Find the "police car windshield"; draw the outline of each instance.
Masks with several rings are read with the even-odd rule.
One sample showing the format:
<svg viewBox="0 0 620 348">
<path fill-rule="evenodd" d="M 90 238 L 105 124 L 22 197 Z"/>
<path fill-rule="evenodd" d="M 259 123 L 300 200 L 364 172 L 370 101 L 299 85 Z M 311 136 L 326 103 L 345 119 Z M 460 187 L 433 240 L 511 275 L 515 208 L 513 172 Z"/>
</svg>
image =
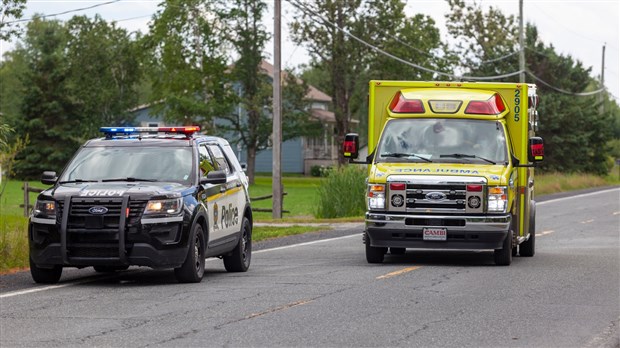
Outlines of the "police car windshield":
<svg viewBox="0 0 620 348">
<path fill-rule="evenodd" d="M 69 164 L 59 180 L 61 182 L 108 181 L 154 181 L 188 183 L 191 179 L 192 165 L 192 149 L 188 147 L 90 147 L 82 148 Z"/>
<path fill-rule="evenodd" d="M 449 162 L 487 164 L 504 164 L 507 160 L 507 144 L 503 127 L 499 122 L 465 119 L 428 119 L 395 119 L 388 122 L 385 127 L 378 145 L 376 162 L 393 162 L 397 161 L 408 162 Z M 393 154 L 402 154 L 411 154 L 394 158 Z"/>
</svg>

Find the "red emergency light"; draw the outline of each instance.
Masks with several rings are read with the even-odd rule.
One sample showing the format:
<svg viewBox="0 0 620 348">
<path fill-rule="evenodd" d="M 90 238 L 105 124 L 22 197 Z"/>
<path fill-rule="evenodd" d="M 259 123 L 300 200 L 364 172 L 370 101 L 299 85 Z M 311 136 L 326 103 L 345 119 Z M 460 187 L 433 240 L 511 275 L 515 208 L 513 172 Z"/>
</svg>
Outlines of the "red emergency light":
<svg viewBox="0 0 620 348">
<path fill-rule="evenodd" d="M 416 99 L 409 99 L 405 98 L 401 92 L 399 91 L 394 97 L 391 103 L 390 102 L 389 110 L 394 113 L 424 113 L 425 111 L 424 106 L 422 100 Z"/>
<path fill-rule="evenodd" d="M 505 111 L 506 109 L 505 105 L 501 97 L 497 92 L 492 97 L 487 100 L 483 101 L 470 101 L 465 111 L 466 114 L 496 115 L 498 115 Z"/>
</svg>

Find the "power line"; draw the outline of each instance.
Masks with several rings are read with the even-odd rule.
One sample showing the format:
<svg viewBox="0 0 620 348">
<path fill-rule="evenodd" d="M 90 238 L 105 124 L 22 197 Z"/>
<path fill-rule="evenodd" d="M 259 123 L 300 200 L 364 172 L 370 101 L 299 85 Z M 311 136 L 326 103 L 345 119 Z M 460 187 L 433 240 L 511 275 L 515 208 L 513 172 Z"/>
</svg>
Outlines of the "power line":
<svg viewBox="0 0 620 348">
<path fill-rule="evenodd" d="M 383 50 L 366 42 L 331 22 L 315 12 L 307 8 L 305 4 L 300 3 L 295 0 L 289 1 L 292 4 L 310 17 L 315 16 L 319 18 L 323 21 L 353 39 L 375 51 L 402 63 L 423 71 L 449 77 L 455 79 L 486 80 L 495 80 L 518 75 L 522 71 L 518 71 L 501 75 L 493 76 L 482 76 L 478 77 L 470 76 L 459 76 L 430 69 L 405 60 Z M 320 24 L 315 18 L 310 18 L 314 21 Z"/>
<path fill-rule="evenodd" d="M 579 93 L 572 92 L 561 89 L 552 85 L 538 77 L 529 71 L 526 70 L 526 73 L 539 82 L 548 87 L 558 92 L 569 95 L 578 96 L 591 96 L 602 92 L 606 90 L 604 87 L 599 89 L 595 91 Z"/>
<path fill-rule="evenodd" d="M 121 1 L 122 0 L 114 0 L 103 3 L 96 4 L 88 7 L 87 7 L 64 11 L 62 12 L 51 14 L 38 16 L 25 19 L 13 20 L 15 21 L 8 22 L 5 24 L 11 24 L 30 21 L 36 18 L 44 18 L 57 16 L 75 12 L 77 12 L 94 8 L 114 3 Z"/>
</svg>

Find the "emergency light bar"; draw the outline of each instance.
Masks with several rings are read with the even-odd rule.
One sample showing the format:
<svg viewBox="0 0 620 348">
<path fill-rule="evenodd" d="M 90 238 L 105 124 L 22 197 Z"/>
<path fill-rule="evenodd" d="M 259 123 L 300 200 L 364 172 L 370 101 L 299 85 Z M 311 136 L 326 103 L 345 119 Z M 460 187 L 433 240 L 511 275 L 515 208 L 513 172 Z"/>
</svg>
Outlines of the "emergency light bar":
<svg viewBox="0 0 620 348">
<path fill-rule="evenodd" d="M 141 133 L 168 133 L 183 134 L 189 137 L 193 134 L 200 131 L 200 126 L 184 126 L 182 127 L 101 127 L 100 132 L 104 133 L 106 137 L 110 137 L 116 135 L 129 135 Z"/>
</svg>

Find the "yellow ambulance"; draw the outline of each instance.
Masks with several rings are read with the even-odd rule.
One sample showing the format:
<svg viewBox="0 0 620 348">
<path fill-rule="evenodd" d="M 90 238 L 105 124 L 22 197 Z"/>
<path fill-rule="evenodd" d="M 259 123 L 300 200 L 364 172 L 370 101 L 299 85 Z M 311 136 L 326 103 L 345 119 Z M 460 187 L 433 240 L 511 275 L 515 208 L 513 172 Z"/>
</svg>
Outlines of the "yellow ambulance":
<svg viewBox="0 0 620 348">
<path fill-rule="evenodd" d="M 535 236 L 534 165 L 545 157 L 543 140 L 535 135 L 538 123 L 536 85 L 509 83 L 391 81 L 374 81 L 369 82 L 368 157 L 359 159 L 359 135 L 347 133 L 344 144 L 344 155 L 353 163 L 368 164 L 368 174 L 364 239 L 367 262 L 382 263 L 386 253 L 403 254 L 407 248 L 493 250 L 496 265 L 509 265 L 514 255 L 533 256 L 535 251 Z"/>
</svg>

